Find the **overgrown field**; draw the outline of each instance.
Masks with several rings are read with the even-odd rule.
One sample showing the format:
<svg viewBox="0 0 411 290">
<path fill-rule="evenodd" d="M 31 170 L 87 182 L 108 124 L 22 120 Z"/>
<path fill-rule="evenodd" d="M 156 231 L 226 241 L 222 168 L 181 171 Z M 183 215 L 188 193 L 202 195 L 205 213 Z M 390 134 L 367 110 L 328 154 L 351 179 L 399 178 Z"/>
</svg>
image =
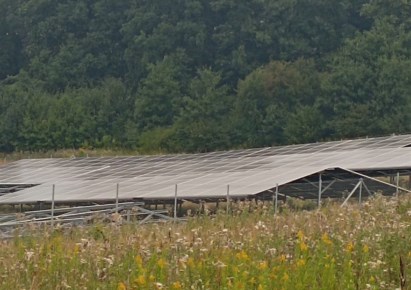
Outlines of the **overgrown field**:
<svg viewBox="0 0 411 290">
<path fill-rule="evenodd" d="M 407 289 L 407 280 L 411 279 L 411 197 L 403 197 L 399 200 L 377 197 L 359 206 L 353 204 L 345 208 L 334 205 L 325 206 L 319 211 L 304 211 L 296 212 L 284 207 L 279 215 L 274 216 L 270 204 L 240 204 L 233 214 L 220 213 L 213 217 L 205 216 L 191 218 L 188 222 L 144 225 L 94 225 L 86 228 L 58 229 L 54 231 L 33 229 L 33 234 L 27 237 L 1 241 L 0 254 L 0 289 L 224 289 Z"/>
</svg>

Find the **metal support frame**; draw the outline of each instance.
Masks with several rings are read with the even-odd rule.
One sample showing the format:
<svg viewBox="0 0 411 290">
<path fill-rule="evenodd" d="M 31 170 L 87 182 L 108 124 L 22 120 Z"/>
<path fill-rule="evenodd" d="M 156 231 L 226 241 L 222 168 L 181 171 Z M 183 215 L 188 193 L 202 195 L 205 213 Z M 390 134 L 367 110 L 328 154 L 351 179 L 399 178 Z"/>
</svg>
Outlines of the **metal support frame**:
<svg viewBox="0 0 411 290">
<path fill-rule="evenodd" d="M 358 182 L 350 193 L 346 198 L 342 204 L 341 207 L 345 206 L 348 201 L 351 197 L 362 184 L 364 179 L 360 178 L 359 182 Z"/>
<path fill-rule="evenodd" d="M 53 229 L 54 227 L 54 213 L 55 207 L 54 209 L 55 205 L 55 184 L 53 184 L 52 187 L 52 196 L 51 213 L 51 225 Z"/>
<path fill-rule="evenodd" d="M 226 214 L 229 214 L 230 210 L 230 186 L 229 184 L 227 185 L 226 198 L 227 203 L 226 206 Z"/>
<path fill-rule="evenodd" d="M 178 190 L 178 186 L 179 185 L 175 184 L 175 191 L 174 206 L 174 221 L 178 220 L 177 219 L 177 198 Z"/>
<path fill-rule="evenodd" d="M 365 182 L 363 181 L 362 185 L 367 192 L 369 196 L 372 195 L 372 194 Z"/>
<path fill-rule="evenodd" d="M 318 193 L 318 208 L 322 207 L 321 206 L 321 202 L 322 188 L 322 173 L 319 173 L 319 178 Z"/>
<path fill-rule="evenodd" d="M 274 204 L 274 213 L 276 216 L 277 212 L 278 202 L 279 189 L 279 185 L 277 182 L 276 187 L 275 193 Z"/>
<path fill-rule="evenodd" d="M 116 203 L 115 201 L 116 207 L 116 213 L 118 213 L 118 209 L 119 197 L 119 183 L 117 183 L 116 186 Z"/>
<path fill-rule="evenodd" d="M 371 180 L 388 186 L 405 192 L 411 193 L 411 190 L 398 186 L 392 184 L 378 179 L 352 170 L 344 168 L 339 168 L 341 169 L 348 172 L 353 174 L 364 178 L 365 179 Z"/>
<path fill-rule="evenodd" d="M 25 212 L 23 215 L 9 214 L 0 214 L 0 238 L 5 237 L 13 237 L 13 232 L 17 227 L 32 224 L 30 225 L 52 224 L 57 222 L 61 225 L 74 224 L 85 224 L 94 219 L 96 214 L 105 220 L 111 221 L 111 215 L 117 211 L 122 215 L 124 221 L 130 221 L 132 216 L 137 216 L 143 218 L 139 220 L 139 224 L 145 223 L 155 218 L 165 220 L 172 220 L 167 210 L 151 210 L 144 208 L 142 202 L 126 202 L 116 204 L 116 203 L 86 206 L 50 208 L 45 210 L 29 211 Z"/>
</svg>

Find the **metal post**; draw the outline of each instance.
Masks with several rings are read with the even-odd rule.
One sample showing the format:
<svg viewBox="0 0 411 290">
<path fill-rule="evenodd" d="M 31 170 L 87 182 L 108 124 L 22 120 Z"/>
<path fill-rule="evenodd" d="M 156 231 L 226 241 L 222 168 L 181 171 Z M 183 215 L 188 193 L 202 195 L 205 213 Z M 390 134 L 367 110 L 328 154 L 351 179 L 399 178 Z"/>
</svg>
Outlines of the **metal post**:
<svg viewBox="0 0 411 290">
<path fill-rule="evenodd" d="M 345 205 L 351 197 L 355 192 L 362 182 L 361 179 L 359 181 L 353 189 L 346 198 L 342 204 L 341 207 L 345 206 Z"/>
<path fill-rule="evenodd" d="M 174 221 L 178 220 L 177 219 L 177 197 L 178 187 L 176 183 L 175 186 L 175 192 L 174 207 Z"/>
<path fill-rule="evenodd" d="M 399 193 L 399 182 L 400 176 L 399 172 L 397 172 L 396 181 L 396 197 L 398 197 Z"/>
<path fill-rule="evenodd" d="M 226 196 L 227 202 L 226 209 L 226 213 L 229 214 L 230 204 L 230 197 L 229 195 L 230 187 L 231 186 L 227 185 L 227 198 Z"/>
<path fill-rule="evenodd" d="M 116 199 L 115 210 L 116 214 L 118 213 L 118 209 L 119 197 L 119 183 L 117 183 L 116 186 Z"/>
<path fill-rule="evenodd" d="M 275 195 L 274 206 L 274 212 L 275 216 L 277 214 L 278 200 L 279 186 L 277 182 L 276 187 Z"/>
<path fill-rule="evenodd" d="M 360 181 L 359 190 L 359 203 L 361 206 L 362 198 L 362 190 L 363 180 L 361 177 Z"/>
<path fill-rule="evenodd" d="M 54 215 L 55 199 L 55 184 L 53 184 L 52 187 L 52 196 L 51 213 L 51 225 L 53 229 L 54 227 Z"/>
<path fill-rule="evenodd" d="M 318 207 L 322 206 L 321 205 L 321 201 L 322 187 L 322 175 L 323 174 L 319 173 L 319 179 L 318 194 Z"/>
</svg>

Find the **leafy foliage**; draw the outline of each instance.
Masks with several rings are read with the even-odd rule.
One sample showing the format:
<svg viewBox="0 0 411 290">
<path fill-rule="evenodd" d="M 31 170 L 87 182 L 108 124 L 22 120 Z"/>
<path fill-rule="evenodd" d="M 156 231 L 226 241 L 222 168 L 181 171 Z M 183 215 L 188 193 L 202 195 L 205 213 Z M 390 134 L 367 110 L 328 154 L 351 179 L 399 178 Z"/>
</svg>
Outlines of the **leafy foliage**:
<svg viewBox="0 0 411 290">
<path fill-rule="evenodd" d="M 411 8 L 407 1 L 334 0 L 330 1 L 274 0 L 261 1 L 205 0 L 151 1 L 131 0 L 61 1 L 39 0 L 0 0 L 0 151 L 38 151 L 63 148 L 123 148 L 147 151 L 207 151 L 232 147 L 261 146 L 299 142 L 311 142 L 324 139 L 407 132 L 411 131 L 411 89 L 409 80 L 411 56 Z"/>
</svg>

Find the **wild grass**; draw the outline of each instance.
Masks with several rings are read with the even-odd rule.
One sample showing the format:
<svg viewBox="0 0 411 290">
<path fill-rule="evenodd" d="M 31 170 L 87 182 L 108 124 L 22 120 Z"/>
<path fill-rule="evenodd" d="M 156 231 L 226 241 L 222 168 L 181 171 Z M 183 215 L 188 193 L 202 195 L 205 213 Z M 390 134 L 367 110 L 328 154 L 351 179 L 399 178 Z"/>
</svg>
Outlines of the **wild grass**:
<svg viewBox="0 0 411 290">
<path fill-rule="evenodd" d="M 369 200 L 361 206 L 353 204 L 343 209 L 333 203 L 319 210 L 295 212 L 286 207 L 275 217 L 270 204 L 241 203 L 229 216 L 223 213 L 212 216 L 198 216 L 181 223 L 162 223 L 139 226 L 131 224 L 99 224 L 81 228 L 61 229 L 32 229 L 32 234 L 1 241 L 0 252 L 0 289 L 225 289 L 407 289 L 407 281 L 411 276 L 411 198 L 389 199 L 380 196 Z"/>
</svg>

